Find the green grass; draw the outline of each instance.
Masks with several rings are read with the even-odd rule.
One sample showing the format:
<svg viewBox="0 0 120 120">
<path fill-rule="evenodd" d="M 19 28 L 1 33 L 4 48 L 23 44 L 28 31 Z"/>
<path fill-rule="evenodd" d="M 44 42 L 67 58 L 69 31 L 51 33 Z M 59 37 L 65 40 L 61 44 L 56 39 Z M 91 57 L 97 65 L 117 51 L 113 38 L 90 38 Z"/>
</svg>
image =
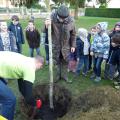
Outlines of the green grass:
<svg viewBox="0 0 120 120">
<path fill-rule="evenodd" d="M 96 86 L 89 78 L 92 73 L 89 73 L 87 77 L 83 77 L 82 74 L 80 77 L 74 78 L 72 73 L 70 74 L 69 75 L 69 79 L 73 80 L 73 83 L 71 84 L 69 84 L 63 81 L 61 81 L 58 83 L 64 86 L 69 89 L 72 93 L 73 98 L 75 98 L 79 96 L 81 92 L 82 92 L 90 88 L 92 88 Z M 92 26 L 93 26 L 98 22 L 107 21 L 109 25 L 108 27 L 110 30 L 114 28 L 115 23 L 119 21 L 119 19 L 115 18 L 109 18 L 87 17 L 80 17 L 79 19 L 75 21 L 76 27 L 76 28 L 83 27 L 89 30 Z M 49 70 L 48 66 L 44 66 L 44 68 L 40 70 L 40 71 L 36 73 L 36 79 L 35 84 L 40 84 L 44 83 L 49 84 Z M 12 88 L 14 92 L 17 97 L 17 102 L 18 100 L 20 95 L 18 91 L 17 84 L 17 82 L 13 81 L 12 81 L 9 83 L 11 88 Z M 38 19 L 36 19 L 35 22 L 35 24 L 40 31 L 44 28 L 44 20 Z M 19 110 L 19 104 L 17 103 L 15 118 L 15 120 L 24 120 L 24 119 Z M 104 86 L 108 85 L 112 86 L 112 82 L 111 81 L 102 79 L 98 86 Z M 23 45 L 23 54 L 28 56 L 29 55 L 29 51 L 27 43 L 27 41 L 25 45 Z M 29 20 L 21 20 L 20 22 L 24 30 L 27 25 L 28 21 Z M 45 56 L 44 46 L 41 46 L 41 52 L 42 56 Z M 104 66 L 102 69 L 102 73 L 103 71 Z M 9 20 L 8 22 L 10 22 Z M 103 77 L 103 74 L 102 75 Z"/>
<path fill-rule="evenodd" d="M 115 23 L 120 21 L 119 18 L 110 18 L 96 17 L 81 17 L 77 20 L 76 21 L 76 26 L 77 28 L 82 27 L 88 29 L 88 30 L 98 22 L 104 22 L 104 21 L 108 22 L 108 29 L 110 30 L 114 28 Z"/>
</svg>

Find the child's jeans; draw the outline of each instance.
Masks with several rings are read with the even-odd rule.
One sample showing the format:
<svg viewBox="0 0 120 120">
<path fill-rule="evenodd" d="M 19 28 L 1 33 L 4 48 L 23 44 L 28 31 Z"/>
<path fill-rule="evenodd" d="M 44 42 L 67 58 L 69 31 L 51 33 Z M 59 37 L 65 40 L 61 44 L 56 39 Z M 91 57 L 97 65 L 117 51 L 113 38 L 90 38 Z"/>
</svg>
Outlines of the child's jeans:
<svg viewBox="0 0 120 120">
<path fill-rule="evenodd" d="M 49 47 L 47 43 L 45 46 L 46 57 L 46 61 L 50 62 L 49 61 Z"/>
<path fill-rule="evenodd" d="M 114 75 L 116 71 L 116 66 L 111 64 L 106 63 L 105 68 L 104 74 L 105 78 L 111 79 L 111 81 L 114 77 Z"/>
<path fill-rule="evenodd" d="M 22 53 L 22 44 L 20 43 L 15 44 L 17 45 L 17 47 L 18 53 Z"/>
<path fill-rule="evenodd" d="M 32 57 L 34 57 L 34 52 L 34 48 L 29 48 L 31 58 Z M 39 48 L 35 48 L 36 50 L 37 55 L 40 55 L 40 48 L 38 47 Z"/>
<path fill-rule="evenodd" d="M 79 61 L 77 67 L 76 72 L 78 75 L 83 67 L 83 73 L 86 74 L 88 70 L 89 64 L 89 56 L 87 55 L 82 55 L 84 56 L 80 56 Z M 84 68 L 83 66 L 84 64 Z"/>
<path fill-rule="evenodd" d="M 101 73 L 101 66 L 103 59 L 102 57 L 93 57 L 93 65 L 94 67 L 93 68 L 94 72 L 97 77 L 100 77 Z"/>
</svg>

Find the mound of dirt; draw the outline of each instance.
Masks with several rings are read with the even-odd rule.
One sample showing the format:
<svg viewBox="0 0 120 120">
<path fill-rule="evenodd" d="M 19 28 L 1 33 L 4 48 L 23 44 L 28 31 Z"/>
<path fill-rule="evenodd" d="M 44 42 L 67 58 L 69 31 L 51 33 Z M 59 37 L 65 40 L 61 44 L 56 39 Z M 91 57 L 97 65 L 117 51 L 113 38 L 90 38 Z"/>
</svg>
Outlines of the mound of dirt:
<svg viewBox="0 0 120 120">
<path fill-rule="evenodd" d="M 77 99 L 73 101 L 73 105 L 71 109 L 62 119 L 63 120 L 70 120 L 71 117 L 72 119 L 73 120 L 119 120 L 120 118 L 120 91 L 118 91 L 115 89 L 109 86 L 105 86 L 101 87 L 97 87 L 86 91 L 80 95 Z"/>
<path fill-rule="evenodd" d="M 39 119 L 39 118 L 43 120 L 55 120 L 59 117 L 61 117 L 65 115 L 68 111 L 70 107 L 71 101 L 71 94 L 67 89 L 62 86 L 55 84 L 54 87 L 53 99 L 54 103 L 54 109 L 50 109 L 49 104 L 49 86 L 45 84 L 43 85 L 39 85 L 35 86 L 33 90 L 33 94 L 35 98 L 35 99 L 39 99 L 39 97 L 42 101 L 42 108 L 39 110 L 34 111 L 33 107 L 32 107 L 29 105 L 25 103 L 24 99 L 21 98 L 20 100 L 20 104 L 21 110 L 24 115 L 26 118 L 27 119 Z"/>
</svg>

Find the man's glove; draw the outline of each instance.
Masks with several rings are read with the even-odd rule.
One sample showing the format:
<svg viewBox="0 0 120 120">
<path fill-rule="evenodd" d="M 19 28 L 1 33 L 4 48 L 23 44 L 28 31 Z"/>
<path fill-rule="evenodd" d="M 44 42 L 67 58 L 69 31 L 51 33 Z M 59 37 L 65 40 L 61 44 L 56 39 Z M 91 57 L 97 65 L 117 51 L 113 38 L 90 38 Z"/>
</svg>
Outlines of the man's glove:
<svg viewBox="0 0 120 120">
<path fill-rule="evenodd" d="M 36 102 L 36 108 L 39 109 L 41 108 L 42 104 L 42 103 L 41 99 L 37 99 Z"/>
</svg>

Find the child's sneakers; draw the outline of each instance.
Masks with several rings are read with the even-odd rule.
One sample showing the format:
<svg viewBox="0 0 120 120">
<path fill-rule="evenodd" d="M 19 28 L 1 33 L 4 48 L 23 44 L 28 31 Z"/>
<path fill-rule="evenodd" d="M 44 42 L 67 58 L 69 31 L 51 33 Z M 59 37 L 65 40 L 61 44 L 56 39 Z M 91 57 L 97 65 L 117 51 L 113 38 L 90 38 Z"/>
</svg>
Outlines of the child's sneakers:
<svg viewBox="0 0 120 120">
<path fill-rule="evenodd" d="M 115 86 L 116 89 L 120 89 L 120 86 L 118 85 Z"/>
<path fill-rule="evenodd" d="M 94 80 L 96 77 L 95 73 L 93 73 L 90 78 L 92 80 Z"/>
<path fill-rule="evenodd" d="M 120 82 L 116 82 L 118 81 L 114 82 L 115 87 L 116 89 L 120 89 Z"/>
<path fill-rule="evenodd" d="M 100 82 L 101 81 L 101 77 L 96 77 L 94 81 L 96 82 Z"/>
<path fill-rule="evenodd" d="M 46 65 L 49 65 L 49 61 L 47 59 L 46 61 Z"/>
<path fill-rule="evenodd" d="M 67 76 L 68 75 L 64 75 L 62 78 L 68 83 L 72 83 L 72 80 L 69 80 Z"/>
<path fill-rule="evenodd" d="M 87 75 L 87 73 L 82 72 L 82 75 L 86 77 Z"/>
</svg>

